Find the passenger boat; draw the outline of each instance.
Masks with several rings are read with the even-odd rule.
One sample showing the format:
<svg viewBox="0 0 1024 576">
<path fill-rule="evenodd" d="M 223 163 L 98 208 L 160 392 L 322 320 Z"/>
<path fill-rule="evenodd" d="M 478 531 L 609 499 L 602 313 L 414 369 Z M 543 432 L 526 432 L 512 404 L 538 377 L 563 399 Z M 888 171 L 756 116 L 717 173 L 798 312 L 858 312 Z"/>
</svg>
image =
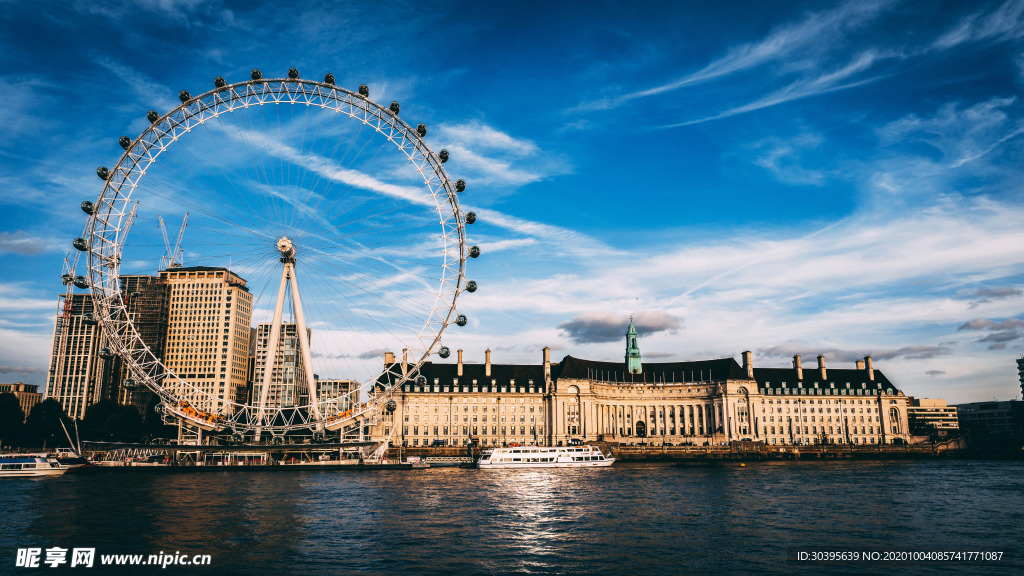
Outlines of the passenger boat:
<svg viewBox="0 0 1024 576">
<path fill-rule="evenodd" d="M 603 454 L 599 448 L 587 445 L 585 446 L 555 447 L 542 447 L 532 446 L 493 448 L 484 451 L 477 463 L 478 468 L 530 468 L 553 467 L 600 467 L 612 465 L 615 460 Z"/>
<path fill-rule="evenodd" d="M 44 453 L 27 453 L 25 454 L 0 454 L 0 478 L 9 477 L 24 477 L 57 476 L 64 474 L 69 468 L 61 465 L 55 458 Z"/>
</svg>

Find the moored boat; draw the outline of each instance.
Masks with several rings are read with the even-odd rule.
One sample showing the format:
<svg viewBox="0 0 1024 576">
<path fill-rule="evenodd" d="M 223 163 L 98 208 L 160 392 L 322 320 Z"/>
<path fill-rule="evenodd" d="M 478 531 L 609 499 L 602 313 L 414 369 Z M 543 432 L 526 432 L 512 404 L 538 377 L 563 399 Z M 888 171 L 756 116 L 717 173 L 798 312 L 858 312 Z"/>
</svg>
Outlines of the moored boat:
<svg viewBox="0 0 1024 576">
<path fill-rule="evenodd" d="M 58 476 L 64 474 L 69 468 L 61 466 L 57 459 L 44 453 L 23 453 L 21 454 L 0 454 L 0 478 L 13 477 L 25 477 Z"/>
<path fill-rule="evenodd" d="M 600 449 L 594 446 L 551 447 L 526 446 L 518 447 L 494 448 L 484 451 L 476 466 L 482 469 L 499 468 L 530 468 L 553 467 L 601 467 L 613 465 L 615 459 L 602 453 Z"/>
</svg>

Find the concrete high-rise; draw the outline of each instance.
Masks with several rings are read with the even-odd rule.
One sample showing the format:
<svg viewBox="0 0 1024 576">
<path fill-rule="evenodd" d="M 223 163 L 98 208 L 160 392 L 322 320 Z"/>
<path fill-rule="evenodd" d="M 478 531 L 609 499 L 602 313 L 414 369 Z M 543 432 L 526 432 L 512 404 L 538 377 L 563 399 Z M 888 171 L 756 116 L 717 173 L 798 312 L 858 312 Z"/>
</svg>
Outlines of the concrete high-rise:
<svg viewBox="0 0 1024 576">
<path fill-rule="evenodd" d="M 232 402 L 244 403 L 248 369 L 252 307 L 253 298 L 246 285 L 246 281 L 225 268 L 197 266 L 173 268 L 161 271 L 160 278 L 168 287 L 169 313 L 164 362 L 167 368 L 192 386 L 208 394 L 208 398 L 193 407 L 211 413 L 225 413 L 231 410 L 225 404 Z M 173 390 L 176 385 L 170 378 L 164 385 Z M 175 390 L 180 394 L 186 390 Z"/>
<path fill-rule="evenodd" d="M 277 408 L 298 406 L 308 403 L 308 390 L 306 370 L 304 366 L 300 340 L 297 336 L 297 328 L 295 323 L 282 323 L 274 357 L 274 365 L 269 389 L 267 393 L 265 408 Z M 263 379 L 269 347 L 272 324 L 262 323 L 257 326 L 255 360 L 255 365 L 250 403 L 254 406 L 258 405 L 262 393 Z M 307 342 L 311 334 L 311 330 L 307 328 Z"/>
<path fill-rule="evenodd" d="M 59 296 L 58 310 L 53 335 L 49 368 L 47 377 L 46 396 L 59 402 L 68 416 L 79 419 L 84 418 L 87 407 L 97 402 L 110 393 L 105 385 L 108 380 L 105 376 L 112 370 L 112 358 L 101 358 L 100 351 L 104 346 L 100 328 L 94 316 L 93 302 L 90 294 L 63 294 Z"/>
<path fill-rule="evenodd" d="M 168 329 L 169 301 L 169 287 L 159 277 L 144 275 L 129 275 L 119 277 L 122 296 L 128 318 L 142 342 L 132 341 L 129 345 L 148 347 L 151 352 L 159 359 L 163 359 Z M 121 404 L 135 406 L 143 416 L 154 393 L 144 386 L 129 388 L 122 385 L 130 377 L 128 366 L 118 357 L 116 372 L 116 399 Z"/>
</svg>

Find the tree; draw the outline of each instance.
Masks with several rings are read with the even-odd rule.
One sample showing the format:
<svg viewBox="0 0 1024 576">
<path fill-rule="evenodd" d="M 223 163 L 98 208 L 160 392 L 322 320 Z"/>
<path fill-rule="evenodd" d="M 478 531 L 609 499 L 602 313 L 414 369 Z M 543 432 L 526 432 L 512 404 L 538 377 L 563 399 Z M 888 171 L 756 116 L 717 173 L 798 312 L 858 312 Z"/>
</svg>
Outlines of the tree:
<svg viewBox="0 0 1024 576">
<path fill-rule="evenodd" d="M 89 438 L 95 440 L 108 440 L 132 442 L 140 441 L 143 430 L 142 416 L 134 406 L 120 405 L 109 399 L 99 402 L 87 408 L 83 424 L 84 433 Z"/>
<path fill-rule="evenodd" d="M 66 435 L 61 423 L 67 417 L 62 406 L 55 399 L 47 398 L 32 408 L 25 423 L 25 431 L 23 444 L 27 446 L 40 446 L 44 448 L 51 447 L 67 443 Z"/>
<path fill-rule="evenodd" d="M 92 440 L 111 440 L 111 433 L 109 429 L 109 420 L 118 409 L 118 405 L 115 401 L 108 399 L 104 399 L 86 408 L 84 419 L 82 421 L 82 431 L 83 437 Z"/>
<path fill-rule="evenodd" d="M 17 445 L 21 439 L 24 429 L 25 414 L 20 405 L 18 398 L 12 393 L 4 393 L 0 395 L 0 446 L 7 445 L 12 446 Z"/>
</svg>

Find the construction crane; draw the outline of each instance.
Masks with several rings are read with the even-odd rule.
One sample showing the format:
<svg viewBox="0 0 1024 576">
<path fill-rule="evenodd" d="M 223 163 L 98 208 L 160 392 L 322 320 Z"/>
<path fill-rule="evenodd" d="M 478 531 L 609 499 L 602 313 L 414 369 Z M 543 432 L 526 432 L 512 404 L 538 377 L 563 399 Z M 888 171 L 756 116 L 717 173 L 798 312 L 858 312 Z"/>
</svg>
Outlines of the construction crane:
<svg viewBox="0 0 1024 576">
<path fill-rule="evenodd" d="M 172 248 L 169 241 L 164 221 L 161 215 L 158 215 L 159 223 L 166 249 L 166 253 L 161 259 L 160 269 L 165 269 L 181 267 L 183 258 L 183 251 L 181 245 L 183 234 L 187 224 L 189 213 L 185 213 L 174 247 Z"/>
</svg>

